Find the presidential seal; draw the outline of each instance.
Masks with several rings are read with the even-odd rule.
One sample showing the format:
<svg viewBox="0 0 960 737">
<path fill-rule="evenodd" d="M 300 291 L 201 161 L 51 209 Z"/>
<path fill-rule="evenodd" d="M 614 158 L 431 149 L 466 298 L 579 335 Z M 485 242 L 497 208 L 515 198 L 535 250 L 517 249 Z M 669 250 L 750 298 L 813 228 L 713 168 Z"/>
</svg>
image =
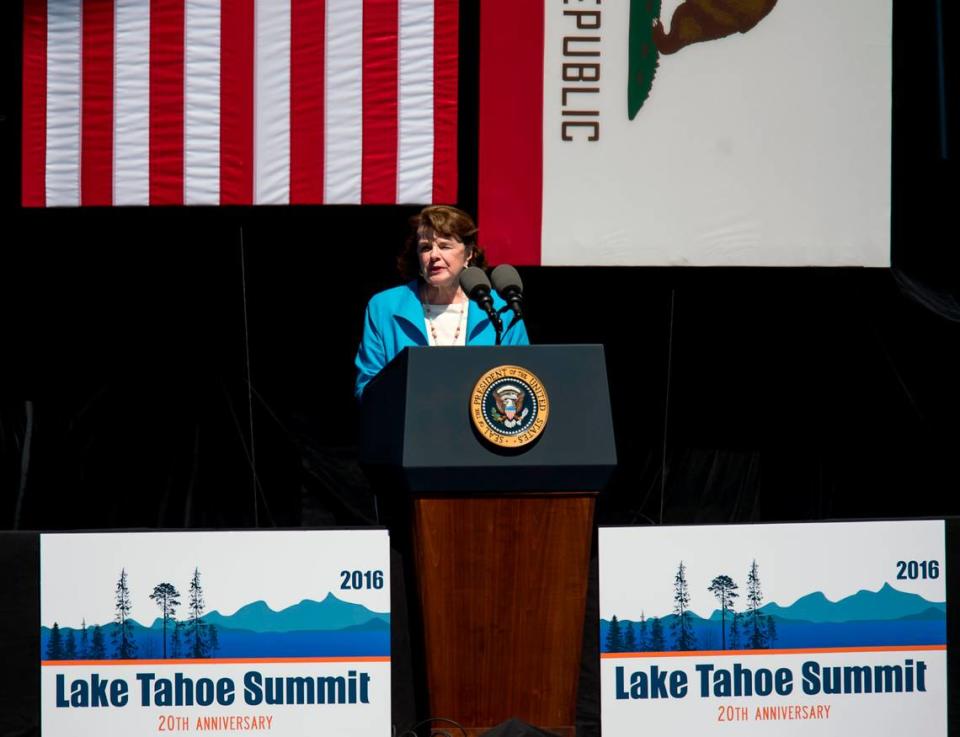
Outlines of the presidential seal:
<svg viewBox="0 0 960 737">
<path fill-rule="evenodd" d="M 470 401 L 470 414 L 474 427 L 485 440 L 494 445 L 505 448 L 517 448 L 530 444 L 540 436 L 547 423 L 549 411 L 549 401 L 543 384 L 533 373 L 519 366 L 505 365 L 488 370 L 477 382 L 473 389 Z"/>
</svg>

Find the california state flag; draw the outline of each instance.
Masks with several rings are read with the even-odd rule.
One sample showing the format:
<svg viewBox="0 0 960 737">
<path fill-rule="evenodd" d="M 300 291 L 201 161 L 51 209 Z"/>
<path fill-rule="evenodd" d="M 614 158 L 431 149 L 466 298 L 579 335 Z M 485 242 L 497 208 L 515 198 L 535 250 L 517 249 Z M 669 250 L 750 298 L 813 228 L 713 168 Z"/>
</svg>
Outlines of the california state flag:
<svg viewBox="0 0 960 737">
<path fill-rule="evenodd" d="M 842 265 L 883 266 L 889 265 L 892 0 L 523 0 L 485 0 L 481 7 L 481 52 L 479 226 L 493 260 L 548 265 Z"/>
</svg>

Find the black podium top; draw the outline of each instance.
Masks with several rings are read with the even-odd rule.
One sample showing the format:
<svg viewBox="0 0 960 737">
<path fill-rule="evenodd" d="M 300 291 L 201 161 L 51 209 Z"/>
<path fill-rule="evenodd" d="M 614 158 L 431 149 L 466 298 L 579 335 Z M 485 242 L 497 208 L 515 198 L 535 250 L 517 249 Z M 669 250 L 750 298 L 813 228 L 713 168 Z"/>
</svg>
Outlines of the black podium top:
<svg viewBox="0 0 960 737">
<path fill-rule="evenodd" d="M 606 483 L 617 463 L 603 350 L 599 345 L 522 346 L 421 347 L 404 349 L 366 388 L 362 403 L 362 460 L 366 465 L 394 469 L 412 492 L 484 492 L 597 491 Z M 489 371 L 504 364 L 522 367 L 538 377 L 549 398 L 549 415 L 544 430 L 532 444 L 516 449 L 498 448 L 480 437 L 470 418 L 470 400 L 475 385 Z"/>
</svg>

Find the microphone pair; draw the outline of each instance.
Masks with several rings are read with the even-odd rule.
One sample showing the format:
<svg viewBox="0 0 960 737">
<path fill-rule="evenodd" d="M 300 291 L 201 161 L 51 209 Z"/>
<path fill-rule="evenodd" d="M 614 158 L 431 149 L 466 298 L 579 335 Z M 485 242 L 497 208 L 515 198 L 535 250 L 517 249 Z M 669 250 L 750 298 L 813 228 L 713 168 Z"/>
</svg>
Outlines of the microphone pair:
<svg viewBox="0 0 960 737">
<path fill-rule="evenodd" d="M 514 312 L 518 320 L 523 318 L 523 285 L 519 274 L 515 268 L 507 264 L 502 264 L 492 269 L 489 279 L 482 269 L 475 267 L 468 267 L 460 274 L 460 283 L 461 287 L 468 298 L 482 304 L 481 300 L 490 297 L 491 290 L 495 289 Z M 492 298 L 489 303 L 492 309 Z"/>
<path fill-rule="evenodd" d="M 516 315 L 514 322 L 523 318 L 523 288 L 521 279 L 515 268 L 507 264 L 501 264 L 492 270 L 489 279 L 483 270 L 477 267 L 468 267 L 460 273 L 460 285 L 467 297 L 483 308 L 496 329 L 498 340 L 503 330 L 502 320 L 494 305 L 491 293 L 494 288 Z"/>
</svg>

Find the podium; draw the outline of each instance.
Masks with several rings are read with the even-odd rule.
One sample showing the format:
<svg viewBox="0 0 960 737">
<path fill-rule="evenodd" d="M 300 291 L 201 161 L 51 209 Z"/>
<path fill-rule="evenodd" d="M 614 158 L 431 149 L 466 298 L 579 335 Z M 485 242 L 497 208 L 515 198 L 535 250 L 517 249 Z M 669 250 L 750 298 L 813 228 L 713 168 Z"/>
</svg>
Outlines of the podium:
<svg viewBox="0 0 960 737">
<path fill-rule="evenodd" d="M 412 552 L 423 627 L 424 658 L 431 716 L 455 719 L 474 736 L 513 716 L 558 734 L 573 735 L 595 497 L 617 464 L 602 345 L 542 346 L 416 348 L 403 350 L 367 387 L 362 402 L 362 459 L 379 477 L 389 479 L 392 490 L 409 497 Z M 472 419 L 485 377 L 510 376 L 518 367 L 544 391 L 536 409 L 549 412 L 537 438 L 523 447 L 501 447 L 485 438 Z"/>
</svg>

